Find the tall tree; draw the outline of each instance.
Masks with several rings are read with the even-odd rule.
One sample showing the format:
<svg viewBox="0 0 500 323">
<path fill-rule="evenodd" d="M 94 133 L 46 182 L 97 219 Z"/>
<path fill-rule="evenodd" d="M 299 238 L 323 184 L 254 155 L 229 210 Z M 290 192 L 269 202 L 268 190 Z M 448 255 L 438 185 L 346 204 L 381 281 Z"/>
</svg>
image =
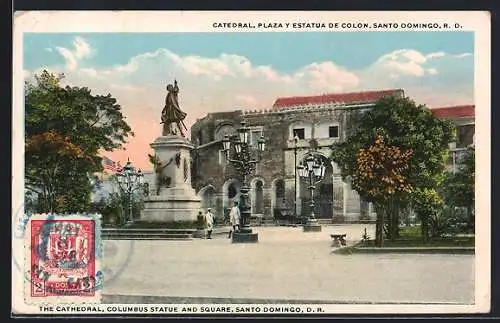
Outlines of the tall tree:
<svg viewBox="0 0 500 323">
<path fill-rule="evenodd" d="M 25 168 L 26 188 L 38 194 L 39 201 L 38 212 L 65 212 L 84 211 L 90 204 L 91 183 L 88 179 L 89 174 L 102 170 L 100 152 L 121 148 L 128 136 L 133 136 L 130 126 L 126 122 L 119 104 L 111 95 L 92 95 L 91 90 L 85 87 L 64 86 L 60 85 L 64 75 L 54 75 L 44 70 L 40 75 L 35 75 L 35 83 L 25 83 Z"/>
<path fill-rule="evenodd" d="M 384 138 L 381 136 L 377 136 L 374 143 L 367 148 L 360 148 L 357 154 L 356 168 L 351 180 L 354 189 L 359 192 L 363 192 L 364 200 L 374 203 L 377 213 L 376 238 L 376 246 L 383 246 L 383 238 L 384 214 L 394 214 L 399 207 L 399 200 L 402 194 L 411 192 L 411 187 L 408 183 L 408 172 L 409 160 L 412 155 L 412 150 L 402 152 L 398 147 L 386 145 Z"/>
<path fill-rule="evenodd" d="M 362 114 L 356 124 L 352 126 L 353 134 L 340 143 L 333 145 L 332 158 L 341 168 L 343 178 L 347 179 L 356 173 L 358 167 L 357 160 L 358 152 L 373 145 L 377 137 L 381 135 L 389 146 L 396 147 L 402 152 L 413 151 L 408 163 L 407 182 L 413 189 L 420 188 L 434 188 L 437 184 L 437 176 L 443 172 L 445 167 L 445 156 L 448 149 L 448 145 L 454 138 L 454 127 L 451 122 L 434 117 L 430 110 L 425 105 L 418 105 L 413 101 L 406 97 L 387 96 L 378 100 L 373 107 Z M 399 207 L 390 209 L 391 213 L 386 215 L 389 220 L 389 238 L 394 238 L 398 236 L 399 213 Z M 399 195 L 398 202 L 400 207 L 411 199 L 411 194 L 407 192 Z M 369 199 L 367 192 L 363 191 L 357 191 L 362 198 Z"/>
<path fill-rule="evenodd" d="M 468 221 L 469 226 L 472 228 L 474 224 L 474 220 L 475 190 L 475 151 L 473 147 L 467 149 L 465 156 L 456 173 L 449 173 L 444 181 L 443 188 L 443 193 L 446 204 L 455 207 L 463 207 L 467 209 Z"/>
</svg>

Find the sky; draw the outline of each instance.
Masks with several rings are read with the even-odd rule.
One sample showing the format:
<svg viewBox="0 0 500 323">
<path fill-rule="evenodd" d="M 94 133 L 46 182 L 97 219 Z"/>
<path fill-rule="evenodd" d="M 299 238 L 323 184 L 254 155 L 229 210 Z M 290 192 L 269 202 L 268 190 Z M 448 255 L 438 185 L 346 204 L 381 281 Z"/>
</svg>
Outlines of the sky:
<svg viewBox="0 0 500 323">
<path fill-rule="evenodd" d="M 179 99 L 181 108 L 188 114 L 185 122 L 188 127 L 208 113 L 217 111 L 269 109 L 278 97 L 399 88 L 418 103 L 436 107 L 474 103 L 474 34 L 470 32 L 258 32 L 250 33 L 25 33 L 23 45 L 23 67 L 26 80 L 33 80 L 33 74 L 45 69 L 55 73 L 63 72 L 66 77 L 62 83 L 90 88 L 94 94 L 110 94 L 117 99 L 128 122 L 135 134 L 123 150 L 104 153 L 110 158 L 124 164 L 129 157 L 134 165 L 145 170 L 151 169 L 147 156 L 151 151 L 149 144 L 161 135 L 160 115 L 164 104 L 167 84 L 177 79 L 180 88 Z"/>
</svg>

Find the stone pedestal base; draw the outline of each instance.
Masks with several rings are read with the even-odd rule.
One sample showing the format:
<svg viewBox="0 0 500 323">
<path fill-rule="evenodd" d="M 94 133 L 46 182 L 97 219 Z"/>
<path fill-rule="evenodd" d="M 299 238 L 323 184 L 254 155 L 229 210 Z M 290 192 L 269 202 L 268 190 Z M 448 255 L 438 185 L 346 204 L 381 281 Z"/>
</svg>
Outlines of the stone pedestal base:
<svg viewBox="0 0 500 323">
<path fill-rule="evenodd" d="M 197 221 L 197 215 L 200 210 L 201 201 L 195 194 L 194 189 L 187 186 L 183 186 L 179 187 L 169 188 L 163 189 L 162 194 L 157 196 L 155 195 L 148 197 L 144 202 L 144 208 L 141 213 L 141 221 L 146 222 L 172 222 Z"/>
<path fill-rule="evenodd" d="M 258 233 L 254 233 L 250 232 L 251 233 L 245 232 L 233 232 L 232 237 L 232 243 L 257 243 L 258 241 Z"/>
<path fill-rule="evenodd" d="M 303 230 L 303 232 L 320 232 L 322 231 L 322 227 L 321 226 L 317 221 L 318 220 L 314 219 L 312 220 L 308 220 L 305 225 L 304 223 Z"/>
<path fill-rule="evenodd" d="M 181 195 L 176 198 L 162 196 L 153 196 L 144 201 L 144 208 L 141 213 L 141 221 L 146 222 L 179 222 L 190 221 L 192 222 L 197 221 L 197 215 L 200 210 L 200 200 L 195 197 L 197 196 L 189 195 Z"/>
<path fill-rule="evenodd" d="M 192 222 L 197 221 L 197 215 L 200 210 L 201 202 L 191 185 L 190 160 L 190 152 L 194 147 L 187 139 L 173 135 L 159 137 L 150 145 L 154 149 L 156 155 L 160 162 L 166 165 L 161 174 L 169 179 L 168 187 L 162 186 L 159 190 L 156 186 L 156 182 L 149 183 L 150 191 L 149 195 L 144 202 L 144 208 L 141 213 L 141 222 Z M 154 194 L 159 191 L 158 195 Z"/>
</svg>

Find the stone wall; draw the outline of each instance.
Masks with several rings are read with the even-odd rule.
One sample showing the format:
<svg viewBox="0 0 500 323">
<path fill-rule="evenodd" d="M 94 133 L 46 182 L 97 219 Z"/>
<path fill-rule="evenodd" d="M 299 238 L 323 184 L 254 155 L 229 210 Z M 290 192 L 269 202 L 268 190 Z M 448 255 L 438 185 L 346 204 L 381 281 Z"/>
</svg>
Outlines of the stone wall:
<svg viewBox="0 0 500 323">
<path fill-rule="evenodd" d="M 342 140 L 351 132 L 355 121 L 359 119 L 360 111 L 354 107 L 337 106 L 333 107 L 316 107 L 301 109 L 256 111 L 250 112 L 237 111 L 220 113 L 211 113 L 196 122 L 191 129 L 192 141 L 197 144 L 195 161 L 196 169 L 193 173 L 193 186 L 198 192 L 203 191 L 209 185 L 213 186 L 216 192 L 216 213 L 223 214 L 223 204 L 225 193 L 224 184 L 235 179 L 239 180 L 238 175 L 232 166 L 221 162 L 220 151 L 222 147 L 220 130 L 234 131 L 239 127 L 242 120 L 246 121 L 246 126 L 256 129 L 261 128 L 266 141 L 266 150 L 262 155 L 262 161 L 257 165 L 255 174 L 248 179 L 249 184 L 254 183 L 257 178 L 263 181 L 264 201 L 264 217 L 272 217 L 274 208 L 282 206 L 283 202 L 276 199 L 276 183 L 280 180 L 285 181 L 285 205 L 293 211 L 294 207 L 295 166 L 295 146 L 293 138 L 293 129 L 294 125 L 306 126 L 306 138 L 298 140 L 296 149 L 298 165 L 310 149 L 310 138 L 316 139 L 319 145 L 318 152 L 329 159 L 332 144 Z M 346 201 L 336 201 L 336 205 L 342 205 L 344 209 L 348 206 L 351 218 L 360 212 L 360 202 L 344 184 L 339 178 L 339 171 L 334 164 L 335 174 L 335 190 L 331 200 L 345 197 Z M 329 125 L 338 126 L 338 138 L 327 138 Z M 298 210 L 300 214 L 300 190 L 297 186 Z M 333 205 L 331 215 L 325 217 L 334 218 Z M 254 193 L 251 185 L 250 196 Z M 296 180 L 300 186 L 300 179 Z"/>
</svg>

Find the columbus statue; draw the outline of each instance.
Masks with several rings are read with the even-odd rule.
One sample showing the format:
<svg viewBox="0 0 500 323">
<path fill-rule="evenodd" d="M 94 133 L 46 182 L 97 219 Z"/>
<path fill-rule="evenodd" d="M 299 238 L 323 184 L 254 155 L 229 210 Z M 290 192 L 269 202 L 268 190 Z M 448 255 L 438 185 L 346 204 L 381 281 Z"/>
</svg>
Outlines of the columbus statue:
<svg viewBox="0 0 500 323">
<path fill-rule="evenodd" d="M 187 131 L 187 128 L 184 123 L 184 120 L 187 114 L 181 110 L 179 106 L 178 99 L 179 88 L 175 79 L 174 85 L 170 84 L 167 85 L 167 89 L 168 93 L 165 100 L 165 105 L 162 111 L 161 120 L 161 124 L 163 124 L 163 131 L 162 135 L 164 136 L 172 134 L 177 136 L 177 131 L 179 131 L 181 136 L 186 137 L 183 129 Z"/>
</svg>

